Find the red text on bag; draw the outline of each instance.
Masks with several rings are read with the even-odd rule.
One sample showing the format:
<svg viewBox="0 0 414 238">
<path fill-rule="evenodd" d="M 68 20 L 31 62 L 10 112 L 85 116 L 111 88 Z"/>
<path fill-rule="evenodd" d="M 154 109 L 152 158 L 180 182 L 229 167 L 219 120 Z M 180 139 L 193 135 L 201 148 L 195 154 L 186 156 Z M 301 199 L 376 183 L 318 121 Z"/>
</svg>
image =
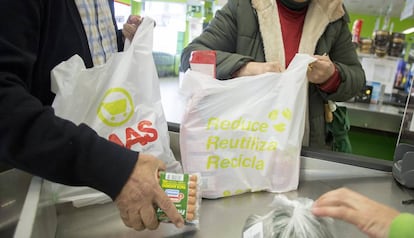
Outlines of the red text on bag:
<svg viewBox="0 0 414 238">
<path fill-rule="evenodd" d="M 124 133 L 125 141 L 125 145 L 123 142 L 117 134 L 113 133 L 109 135 L 108 140 L 125 147 L 129 149 L 134 145 L 138 143 L 142 145 L 143 146 L 150 142 L 156 141 L 158 138 L 158 133 L 156 129 L 152 127 L 152 122 L 147 120 L 143 120 L 143 121 L 138 122 L 136 130 L 134 128 L 128 127 L 125 130 L 125 135 Z M 120 134 L 121 138 L 123 137 Z"/>
</svg>

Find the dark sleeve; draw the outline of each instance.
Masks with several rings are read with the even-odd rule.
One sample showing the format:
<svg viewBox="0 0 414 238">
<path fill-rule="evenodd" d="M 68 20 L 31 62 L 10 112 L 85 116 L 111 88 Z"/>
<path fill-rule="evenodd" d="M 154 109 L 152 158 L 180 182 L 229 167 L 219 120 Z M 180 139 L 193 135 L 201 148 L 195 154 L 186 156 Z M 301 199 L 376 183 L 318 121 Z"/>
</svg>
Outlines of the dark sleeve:
<svg viewBox="0 0 414 238">
<path fill-rule="evenodd" d="M 71 185 L 90 186 L 107 194 L 114 199 L 119 193 L 131 174 L 138 157 L 138 153 L 123 148 L 98 136 L 92 129 L 85 125 L 76 125 L 69 121 L 57 117 L 51 107 L 44 105 L 30 93 L 31 87 L 37 83 L 33 81 L 35 68 L 43 66 L 38 64 L 37 52 L 44 25 L 48 25 L 44 16 L 45 12 L 49 10 L 46 6 L 48 1 L 23 0 L 19 1 L 10 0 L 1 2 L 9 8 L 0 15 L 0 160 L 5 163 L 55 182 Z"/>
<path fill-rule="evenodd" d="M 331 59 L 335 64 L 340 74 L 341 82 L 339 86 L 335 92 L 328 95 L 327 99 L 334 101 L 344 101 L 348 100 L 353 97 L 362 89 L 366 82 L 365 75 L 364 71 L 358 57 L 355 47 L 352 42 L 352 35 L 348 27 L 347 21 L 348 19 L 347 14 L 343 19 L 336 22 L 335 24 L 339 25 L 339 29 L 330 54 Z"/>
</svg>

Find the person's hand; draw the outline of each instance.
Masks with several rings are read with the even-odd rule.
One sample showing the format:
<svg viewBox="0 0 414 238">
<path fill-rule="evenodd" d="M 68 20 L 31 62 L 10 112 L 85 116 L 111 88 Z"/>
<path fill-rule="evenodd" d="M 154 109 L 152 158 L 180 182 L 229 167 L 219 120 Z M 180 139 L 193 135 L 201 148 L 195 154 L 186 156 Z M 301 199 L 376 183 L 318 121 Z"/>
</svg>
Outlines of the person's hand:
<svg viewBox="0 0 414 238">
<path fill-rule="evenodd" d="M 141 16 L 135 15 L 130 15 L 127 21 L 123 26 L 122 32 L 125 38 L 130 40 L 131 42 L 136 32 L 138 28 L 138 27 L 141 23 L 143 19 Z"/>
<path fill-rule="evenodd" d="M 248 62 L 237 71 L 233 73 L 233 77 L 250 76 L 252 76 L 262 74 L 268 72 L 282 72 L 283 70 L 282 66 L 277 62 Z"/>
<path fill-rule="evenodd" d="M 398 211 L 368 198 L 360 194 L 346 188 L 341 188 L 326 193 L 314 202 L 312 209 L 312 213 L 317 216 L 326 216 L 346 221 L 356 226 L 364 233 L 373 238 L 384 238 L 388 237 L 389 230 L 392 220 L 399 215 Z"/>
<path fill-rule="evenodd" d="M 309 64 L 307 73 L 308 81 L 315 84 L 322 84 L 326 82 L 333 75 L 335 71 L 335 66 L 333 62 L 330 59 L 328 55 L 324 54 L 325 55 L 314 55 L 313 57 L 317 59 L 317 60 Z"/>
<path fill-rule="evenodd" d="M 120 213 L 121 218 L 126 226 L 139 230 L 149 229 L 154 230 L 160 225 L 156 215 L 156 211 L 157 207 L 161 208 L 175 225 L 180 228 L 184 225 L 184 221 L 182 217 L 178 212 L 173 203 L 159 185 L 158 172 L 165 170 L 165 164 L 160 160 L 151 155 L 139 154 L 138 161 L 129 179 L 118 196 L 115 201 Z"/>
</svg>

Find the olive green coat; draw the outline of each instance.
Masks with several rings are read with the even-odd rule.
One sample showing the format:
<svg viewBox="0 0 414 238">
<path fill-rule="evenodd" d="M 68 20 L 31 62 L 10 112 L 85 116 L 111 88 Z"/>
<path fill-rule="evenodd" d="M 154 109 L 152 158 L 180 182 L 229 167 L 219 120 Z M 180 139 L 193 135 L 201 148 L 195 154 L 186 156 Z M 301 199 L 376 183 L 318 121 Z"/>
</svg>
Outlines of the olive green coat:
<svg viewBox="0 0 414 238">
<path fill-rule="evenodd" d="M 181 58 L 181 71 L 189 69 L 189 60 L 192 50 L 217 50 L 217 79 L 230 79 L 232 74 L 247 62 L 252 61 L 262 62 L 269 61 L 277 61 L 284 64 L 285 60 L 283 43 L 277 7 L 276 0 L 228 0 L 227 4 L 217 11 L 214 18 L 201 35 L 193 40 L 183 51 Z M 327 100 L 338 101 L 344 101 L 348 100 L 357 94 L 365 84 L 365 75 L 356 53 L 355 48 L 351 40 L 351 34 L 348 27 L 349 19 L 341 0 L 311 0 L 305 20 L 302 36 L 299 47 L 299 53 L 317 54 L 322 56 L 325 52 L 336 65 L 340 73 L 341 81 L 339 88 L 335 93 L 326 94 L 313 84 L 309 84 L 308 119 L 306 124 L 310 131 L 305 131 L 305 135 L 309 140 L 309 146 L 321 148 L 325 148 L 325 140 L 326 132 L 324 112 L 324 105 Z"/>
</svg>

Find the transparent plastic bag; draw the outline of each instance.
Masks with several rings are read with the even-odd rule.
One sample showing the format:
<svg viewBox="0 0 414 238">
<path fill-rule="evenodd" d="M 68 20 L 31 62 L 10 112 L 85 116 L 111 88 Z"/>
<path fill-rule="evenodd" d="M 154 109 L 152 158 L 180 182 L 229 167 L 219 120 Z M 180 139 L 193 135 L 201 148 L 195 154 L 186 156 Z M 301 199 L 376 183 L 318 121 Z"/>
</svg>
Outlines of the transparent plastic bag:
<svg viewBox="0 0 414 238">
<path fill-rule="evenodd" d="M 311 212 L 313 200 L 306 198 L 298 198 L 294 200 L 290 200 L 284 195 L 277 195 L 274 200 L 271 206 L 272 210 L 263 216 L 256 215 L 252 215 L 247 218 L 243 231 L 242 238 L 294 238 L 298 237 L 303 238 L 334 238 L 333 219 L 325 217 L 325 218 L 314 216 Z"/>
</svg>

